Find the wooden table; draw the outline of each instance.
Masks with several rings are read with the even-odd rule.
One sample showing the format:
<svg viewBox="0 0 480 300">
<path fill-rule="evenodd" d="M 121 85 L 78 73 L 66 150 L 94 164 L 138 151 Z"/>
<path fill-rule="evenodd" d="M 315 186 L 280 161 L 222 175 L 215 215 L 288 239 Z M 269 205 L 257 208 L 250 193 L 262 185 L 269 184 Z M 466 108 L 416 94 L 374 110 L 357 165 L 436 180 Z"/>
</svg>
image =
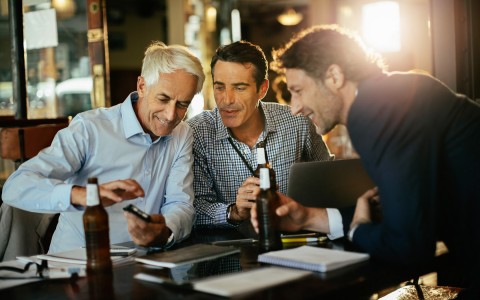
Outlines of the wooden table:
<svg viewBox="0 0 480 300">
<path fill-rule="evenodd" d="M 82 278 L 75 281 L 64 279 L 41 281 L 18 286 L 0 291 L 0 299 L 159 299 L 223 299 L 220 297 L 203 293 L 173 288 L 134 279 L 134 275 L 140 272 L 153 272 L 147 266 L 137 263 L 114 267 L 113 278 L 99 278 L 95 281 Z M 427 273 L 432 270 L 432 265 L 418 266 L 414 269 L 407 269 L 372 261 L 366 262 L 323 274 L 317 273 L 304 279 L 268 289 L 243 297 L 242 299 L 338 299 L 367 299 L 373 294 L 385 288 L 394 286 L 402 282 Z M 199 263 L 191 275 L 192 278 L 226 273 L 262 267 L 256 260 L 258 253 L 256 244 L 240 245 L 241 253 L 211 261 Z M 235 230 L 198 230 L 193 232 L 190 238 L 175 247 L 182 247 L 197 243 L 211 242 L 220 240 L 246 238 L 245 234 Z M 319 246 L 349 249 L 349 244 L 341 240 L 334 242 L 329 242 Z M 168 276 L 171 271 L 167 269 L 153 271 L 161 275 Z"/>
</svg>

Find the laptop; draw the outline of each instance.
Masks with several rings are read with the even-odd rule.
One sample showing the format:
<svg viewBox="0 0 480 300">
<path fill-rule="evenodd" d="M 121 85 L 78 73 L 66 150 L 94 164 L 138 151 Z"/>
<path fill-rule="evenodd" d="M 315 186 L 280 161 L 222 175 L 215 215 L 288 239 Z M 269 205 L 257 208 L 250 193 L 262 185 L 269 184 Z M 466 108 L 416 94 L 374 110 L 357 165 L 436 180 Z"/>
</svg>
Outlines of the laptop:
<svg viewBox="0 0 480 300">
<path fill-rule="evenodd" d="M 287 191 L 287 195 L 305 206 L 316 207 L 322 207 L 341 208 L 355 205 L 359 196 L 369 189 L 374 187 L 375 185 L 365 170 L 360 159 L 347 159 L 343 160 L 306 162 L 296 163 L 291 166 L 289 176 Z"/>
</svg>

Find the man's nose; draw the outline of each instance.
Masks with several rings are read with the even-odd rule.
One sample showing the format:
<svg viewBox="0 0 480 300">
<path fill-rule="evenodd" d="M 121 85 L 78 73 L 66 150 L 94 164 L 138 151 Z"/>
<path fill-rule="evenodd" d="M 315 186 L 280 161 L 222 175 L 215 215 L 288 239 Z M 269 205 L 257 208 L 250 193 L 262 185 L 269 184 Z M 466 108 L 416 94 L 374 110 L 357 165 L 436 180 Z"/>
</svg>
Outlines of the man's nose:
<svg viewBox="0 0 480 300">
<path fill-rule="evenodd" d="M 300 102 L 292 94 L 291 103 L 291 114 L 295 116 L 296 115 L 302 114 L 302 110 L 303 108 Z"/>
<path fill-rule="evenodd" d="M 235 102 L 235 98 L 234 91 L 232 90 L 227 89 L 224 96 L 225 96 L 224 98 L 224 102 L 227 104 L 233 104 Z"/>
<path fill-rule="evenodd" d="M 169 102 L 165 110 L 165 114 L 164 115 L 166 120 L 170 122 L 175 120 L 177 115 L 177 110 L 176 101 L 169 101 Z"/>
</svg>

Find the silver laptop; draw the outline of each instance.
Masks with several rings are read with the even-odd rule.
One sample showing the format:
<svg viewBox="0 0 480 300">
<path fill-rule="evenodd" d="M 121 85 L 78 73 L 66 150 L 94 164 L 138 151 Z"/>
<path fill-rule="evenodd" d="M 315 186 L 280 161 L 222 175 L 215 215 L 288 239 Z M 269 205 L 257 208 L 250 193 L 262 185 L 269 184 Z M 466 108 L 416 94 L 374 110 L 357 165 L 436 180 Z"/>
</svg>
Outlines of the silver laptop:
<svg viewBox="0 0 480 300">
<path fill-rule="evenodd" d="M 374 187 L 375 185 L 365 170 L 360 159 L 347 159 L 345 160 L 340 160 L 316 162 L 308 162 L 296 163 L 291 166 L 287 190 L 287 195 L 303 205 L 313 207 L 322 207 L 341 208 L 355 205 L 359 196 L 369 189 Z"/>
</svg>

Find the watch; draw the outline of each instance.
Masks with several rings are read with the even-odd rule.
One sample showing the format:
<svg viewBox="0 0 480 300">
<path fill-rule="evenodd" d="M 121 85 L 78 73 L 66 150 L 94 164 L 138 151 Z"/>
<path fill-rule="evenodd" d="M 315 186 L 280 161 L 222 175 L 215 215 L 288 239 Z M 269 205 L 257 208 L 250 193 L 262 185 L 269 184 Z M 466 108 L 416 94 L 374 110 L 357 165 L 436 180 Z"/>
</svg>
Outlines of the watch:
<svg viewBox="0 0 480 300">
<path fill-rule="evenodd" d="M 167 242 L 165 244 L 164 248 L 168 248 L 172 246 L 174 242 L 174 236 L 173 232 L 172 232 L 167 240 Z"/>
<path fill-rule="evenodd" d="M 229 205 L 226 210 L 226 219 L 228 223 L 234 225 L 238 225 L 240 222 L 235 221 L 231 219 L 231 213 L 232 209 L 235 204 L 236 203 L 233 203 Z"/>
</svg>

